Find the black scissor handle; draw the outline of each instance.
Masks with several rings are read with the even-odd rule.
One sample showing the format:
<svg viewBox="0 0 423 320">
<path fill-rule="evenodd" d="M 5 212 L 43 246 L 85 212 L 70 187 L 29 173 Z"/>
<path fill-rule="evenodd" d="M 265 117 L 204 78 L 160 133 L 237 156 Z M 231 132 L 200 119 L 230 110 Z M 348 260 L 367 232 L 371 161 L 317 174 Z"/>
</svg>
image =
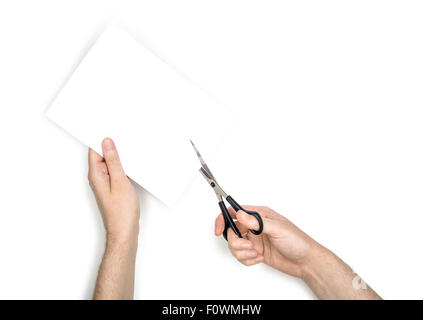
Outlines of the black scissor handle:
<svg viewBox="0 0 423 320">
<path fill-rule="evenodd" d="M 261 217 L 257 212 L 244 209 L 241 205 L 239 205 L 229 194 L 226 199 L 228 202 L 233 208 L 236 211 L 242 210 L 243 211 L 250 215 L 254 216 L 257 220 L 259 224 L 259 229 L 257 230 L 248 230 L 250 231 L 254 234 L 257 235 L 261 234 L 263 230 L 263 221 Z"/>
<path fill-rule="evenodd" d="M 227 234 L 228 228 L 231 228 L 234 232 L 239 238 L 242 238 L 242 235 L 235 224 L 235 223 L 230 215 L 228 210 L 226 207 L 225 203 L 222 201 L 220 201 L 219 204 L 222 214 L 224 218 L 225 226 L 223 233 L 223 237 L 227 240 Z"/>
</svg>

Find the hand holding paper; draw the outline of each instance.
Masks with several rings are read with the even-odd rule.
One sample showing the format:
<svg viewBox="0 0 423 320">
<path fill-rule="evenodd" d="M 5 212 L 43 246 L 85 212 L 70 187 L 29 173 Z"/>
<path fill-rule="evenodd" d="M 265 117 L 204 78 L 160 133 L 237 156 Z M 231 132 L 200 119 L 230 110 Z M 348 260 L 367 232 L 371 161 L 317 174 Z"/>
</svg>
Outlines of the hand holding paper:
<svg viewBox="0 0 423 320">
<path fill-rule="evenodd" d="M 102 147 L 104 158 L 90 148 L 89 153 L 89 171 L 88 178 L 102 216 L 107 235 L 107 241 L 125 241 L 137 237 L 139 228 L 140 205 L 139 200 L 134 188 L 125 173 L 121 163 L 117 149 L 111 138 L 105 138 L 102 143 Z"/>
</svg>

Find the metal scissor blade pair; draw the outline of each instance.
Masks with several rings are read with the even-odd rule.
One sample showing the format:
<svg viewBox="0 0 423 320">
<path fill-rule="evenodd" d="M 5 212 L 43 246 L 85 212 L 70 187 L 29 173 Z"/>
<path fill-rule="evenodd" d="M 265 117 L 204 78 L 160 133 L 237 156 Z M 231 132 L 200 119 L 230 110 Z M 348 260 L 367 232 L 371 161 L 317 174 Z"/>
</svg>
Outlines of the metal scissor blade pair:
<svg viewBox="0 0 423 320">
<path fill-rule="evenodd" d="M 202 175 L 206 175 L 207 179 L 211 180 L 215 180 L 214 176 L 213 175 L 207 165 L 196 147 L 192 141 L 191 139 L 190 141 L 198 157 L 202 167 L 201 166 L 200 171 L 204 174 Z"/>
<path fill-rule="evenodd" d="M 200 169 L 199 170 L 200 172 L 209 184 L 213 189 L 219 201 L 222 201 L 222 197 L 226 199 L 227 195 L 221 188 L 214 177 L 198 150 L 195 146 L 193 142 L 190 140 L 193 147 L 200 161 L 201 165 Z"/>
<path fill-rule="evenodd" d="M 253 234 L 257 235 L 261 233 L 263 229 L 263 222 L 259 214 L 254 211 L 246 210 L 235 201 L 231 196 L 226 194 L 219 185 L 216 181 L 213 175 L 197 149 L 192 141 L 190 140 L 193 147 L 201 164 L 200 171 L 209 184 L 213 189 L 217 197 L 219 206 L 225 222 L 225 227 L 223 233 L 224 238 L 227 239 L 227 231 L 230 227 L 238 237 L 242 239 L 242 235 L 238 229 L 224 202 L 224 199 L 230 204 L 235 211 L 241 210 L 250 215 L 254 216 L 257 220 L 259 224 L 259 230 L 250 230 Z"/>
</svg>

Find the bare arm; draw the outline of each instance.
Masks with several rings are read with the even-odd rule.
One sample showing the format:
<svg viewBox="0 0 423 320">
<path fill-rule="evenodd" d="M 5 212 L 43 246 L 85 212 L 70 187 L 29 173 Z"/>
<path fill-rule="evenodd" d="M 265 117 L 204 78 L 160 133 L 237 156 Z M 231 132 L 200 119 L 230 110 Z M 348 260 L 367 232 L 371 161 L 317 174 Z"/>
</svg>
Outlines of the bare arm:
<svg viewBox="0 0 423 320">
<path fill-rule="evenodd" d="M 128 242 L 117 242 L 107 243 L 105 252 L 98 274 L 94 295 L 94 299 L 133 299 L 135 271 L 135 262 L 137 247 L 137 241 L 130 241 Z"/>
<path fill-rule="evenodd" d="M 333 253 L 324 247 L 318 246 L 313 252 L 310 261 L 303 266 L 302 278 L 309 287 L 319 299 L 363 299 L 370 300 L 381 299 L 381 297 L 371 288 L 344 262 Z"/>
<path fill-rule="evenodd" d="M 230 228 L 228 232 L 228 245 L 233 255 L 242 263 L 249 266 L 263 262 L 280 271 L 299 278 L 303 279 L 319 299 L 381 299 L 372 289 L 363 282 L 353 270 L 333 253 L 319 244 L 284 217 L 267 207 L 243 206 L 248 210 L 257 211 L 262 217 L 264 226 L 263 233 L 257 236 L 251 233 L 249 229 L 258 230 L 258 224 L 255 218 L 241 211 L 235 212 L 231 207 L 229 210 L 232 217 L 237 219 L 236 223 L 241 233 L 245 234 L 243 239 L 238 238 Z M 216 220 L 215 233 L 219 237 L 224 229 L 223 215 L 219 215 Z"/>
<path fill-rule="evenodd" d="M 105 139 L 102 143 L 104 159 L 93 150 L 89 149 L 89 181 L 97 201 L 98 206 L 101 213 L 106 231 L 106 247 L 102 262 L 99 270 L 94 293 L 94 299 L 133 299 L 135 271 L 135 264 L 138 240 L 139 224 L 139 199 L 131 183 L 123 171 L 115 145 L 111 139 Z"/>
</svg>

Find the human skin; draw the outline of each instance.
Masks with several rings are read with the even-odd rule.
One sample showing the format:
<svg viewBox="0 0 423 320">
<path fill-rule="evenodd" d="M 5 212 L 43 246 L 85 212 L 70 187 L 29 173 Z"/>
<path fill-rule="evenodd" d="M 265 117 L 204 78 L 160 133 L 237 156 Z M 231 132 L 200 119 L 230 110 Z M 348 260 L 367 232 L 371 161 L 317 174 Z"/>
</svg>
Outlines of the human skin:
<svg viewBox="0 0 423 320">
<path fill-rule="evenodd" d="M 260 235 L 254 235 L 249 230 L 258 230 L 259 225 L 256 219 L 242 211 L 235 212 L 234 208 L 228 208 L 232 218 L 237 219 L 236 224 L 244 238 L 238 238 L 232 230 L 228 229 L 228 246 L 233 256 L 247 267 L 260 263 L 264 263 L 282 272 L 301 279 L 305 282 L 319 299 L 382 299 L 379 295 L 359 278 L 350 267 L 329 250 L 318 243 L 287 219 L 268 207 L 256 206 L 244 206 L 245 209 L 258 212 L 263 220 L 264 229 Z M 224 220 L 221 213 L 216 219 L 215 226 L 215 236 L 220 236 L 224 230 Z"/>
<path fill-rule="evenodd" d="M 103 221 L 106 232 L 106 246 L 104 254 L 99 270 L 93 299 L 133 299 L 135 274 L 135 264 L 138 240 L 140 209 L 139 199 L 133 186 L 123 170 L 117 150 L 114 143 L 109 137 L 102 141 L 102 149 L 104 158 L 89 148 L 89 168 L 88 179 L 96 199 Z"/>
</svg>

